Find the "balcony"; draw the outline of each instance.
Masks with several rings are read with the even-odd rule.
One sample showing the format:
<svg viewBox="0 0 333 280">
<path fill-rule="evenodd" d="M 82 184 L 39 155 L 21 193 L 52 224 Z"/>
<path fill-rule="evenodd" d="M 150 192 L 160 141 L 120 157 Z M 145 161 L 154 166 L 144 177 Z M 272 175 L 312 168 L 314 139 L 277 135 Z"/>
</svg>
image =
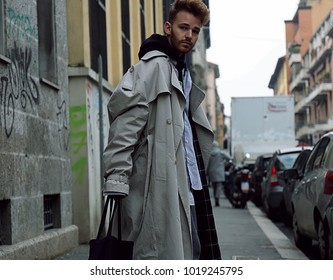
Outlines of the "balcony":
<svg viewBox="0 0 333 280">
<path fill-rule="evenodd" d="M 333 130 L 333 118 L 331 117 L 326 120 L 320 121 L 319 121 L 315 123 L 310 123 L 299 125 L 296 130 L 296 138 L 300 139 L 303 138 L 308 135 L 311 135 L 319 133 L 324 133 L 324 132 Z"/>
<path fill-rule="evenodd" d="M 333 20 L 333 11 L 332 9 L 326 18 L 318 29 L 314 34 L 310 42 L 310 46 L 309 50 L 310 56 L 310 70 L 309 68 L 310 73 L 315 73 L 316 70 L 323 64 L 326 59 L 330 58 L 332 50 L 332 44 Z"/>
<path fill-rule="evenodd" d="M 291 53 L 289 56 L 288 60 L 290 68 L 293 64 L 297 63 L 301 63 L 301 54 L 299 53 Z"/>
<path fill-rule="evenodd" d="M 332 91 L 332 83 L 326 80 L 323 80 L 321 83 L 316 86 L 310 91 L 309 95 L 305 97 L 298 102 L 295 107 L 295 113 L 296 113 L 303 110 L 305 106 L 306 107 L 309 106 L 313 101 L 322 99 L 323 98 L 327 98 L 327 92 Z"/>
<path fill-rule="evenodd" d="M 311 55 L 316 57 L 316 59 L 313 59 L 310 64 L 309 73 L 311 74 L 315 73 L 318 68 L 324 64 L 326 60 L 329 60 L 332 54 L 332 43 L 324 45 L 320 50 L 317 50 L 315 55 L 313 54 Z"/>
<path fill-rule="evenodd" d="M 303 88 L 305 83 L 307 82 L 309 78 L 308 69 L 302 68 L 298 74 L 295 77 L 290 84 L 290 91 L 292 92 L 297 89 L 302 88 Z"/>
<path fill-rule="evenodd" d="M 301 63 L 302 58 L 300 52 L 300 45 L 298 44 L 291 44 L 288 48 L 288 61 L 289 67 L 296 63 Z"/>
<path fill-rule="evenodd" d="M 333 38 L 333 11 L 331 11 L 328 16 L 326 20 L 327 24 L 327 31 L 326 35 L 332 38 Z"/>
</svg>

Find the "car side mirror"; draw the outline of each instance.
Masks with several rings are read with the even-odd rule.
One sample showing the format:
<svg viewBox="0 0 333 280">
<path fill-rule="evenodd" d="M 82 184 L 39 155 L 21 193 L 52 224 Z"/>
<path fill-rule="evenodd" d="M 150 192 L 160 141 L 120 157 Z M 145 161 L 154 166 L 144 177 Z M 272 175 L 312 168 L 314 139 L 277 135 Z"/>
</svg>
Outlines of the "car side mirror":
<svg viewBox="0 0 333 280">
<path fill-rule="evenodd" d="M 300 178 L 300 175 L 298 174 L 298 170 L 293 168 L 285 170 L 284 169 L 283 176 L 284 180 L 289 180 L 293 179 L 295 180 Z"/>
</svg>

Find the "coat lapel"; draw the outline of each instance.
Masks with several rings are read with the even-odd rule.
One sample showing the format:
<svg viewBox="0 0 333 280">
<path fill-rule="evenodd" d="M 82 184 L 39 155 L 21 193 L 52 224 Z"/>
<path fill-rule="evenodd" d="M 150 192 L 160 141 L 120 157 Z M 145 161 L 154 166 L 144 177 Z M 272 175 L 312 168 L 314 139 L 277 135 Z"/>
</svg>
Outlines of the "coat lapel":
<svg viewBox="0 0 333 280">
<path fill-rule="evenodd" d="M 181 142 L 182 136 L 183 136 L 184 128 L 183 115 L 179 112 L 184 112 L 185 107 L 186 105 L 186 101 L 183 92 L 183 90 L 179 81 L 176 73 L 174 69 L 172 67 L 171 80 L 171 85 L 174 89 L 171 94 L 172 114 L 173 118 L 174 140 L 175 153 L 178 148 Z"/>
</svg>

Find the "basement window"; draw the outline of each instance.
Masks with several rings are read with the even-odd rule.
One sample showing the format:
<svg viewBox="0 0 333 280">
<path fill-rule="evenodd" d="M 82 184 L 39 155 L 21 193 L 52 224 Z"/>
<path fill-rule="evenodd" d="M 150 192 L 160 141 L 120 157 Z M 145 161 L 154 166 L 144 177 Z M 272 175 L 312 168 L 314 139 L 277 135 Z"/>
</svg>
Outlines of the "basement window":
<svg viewBox="0 0 333 280">
<path fill-rule="evenodd" d="M 60 196 L 58 195 L 45 195 L 44 198 L 44 230 L 47 230 L 60 227 Z"/>
<path fill-rule="evenodd" d="M 0 246 L 3 245 L 11 245 L 11 239 L 12 241 L 11 233 L 11 229 L 10 200 L 8 199 L 6 200 L 0 200 Z"/>
</svg>

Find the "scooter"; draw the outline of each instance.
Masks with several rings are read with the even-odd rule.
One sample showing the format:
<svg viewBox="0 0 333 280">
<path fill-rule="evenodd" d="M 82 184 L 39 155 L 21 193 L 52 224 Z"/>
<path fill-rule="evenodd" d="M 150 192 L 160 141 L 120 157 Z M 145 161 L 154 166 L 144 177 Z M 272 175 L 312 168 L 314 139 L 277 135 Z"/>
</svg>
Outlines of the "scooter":
<svg viewBox="0 0 333 280">
<path fill-rule="evenodd" d="M 232 206 L 236 208 L 245 208 L 246 205 L 250 195 L 250 186 L 251 172 L 249 168 L 245 165 L 241 165 L 243 166 L 237 166 L 232 172 L 231 177 L 231 181 L 229 187 L 229 193 L 227 197 Z"/>
</svg>

